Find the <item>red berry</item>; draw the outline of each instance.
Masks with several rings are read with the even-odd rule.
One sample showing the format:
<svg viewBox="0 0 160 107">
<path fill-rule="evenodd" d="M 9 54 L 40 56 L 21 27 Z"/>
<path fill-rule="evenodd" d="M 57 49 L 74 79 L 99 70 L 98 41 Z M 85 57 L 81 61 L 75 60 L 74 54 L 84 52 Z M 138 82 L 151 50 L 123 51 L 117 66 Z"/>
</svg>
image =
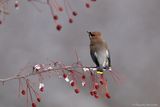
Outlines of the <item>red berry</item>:
<svg viewBox="0 0 160 107">
<path fill-rule="evenodd" d="M 94 96 L 97 100 L 99 97 L 98 95 L 94 95 Z"/>
<path fill-rule="evenodd" d="M 91 0 L 92 2 L 96 2 L 96 0 Z"/>
<path fill-rule="evenodd" d="M 62 26 L 58 24 L 56 27 L 59 32 L 62 28 Z"/>
<path fill-rule="evenodd" d="M 82 79 L 85 79 L 86 78 L 85 75 L 82 75 Z"/>
<path fill-rule="evenodd" d="M 79 14 L 75 11 L 72 12 L 73 16 L 77 16 Z"/>
<path fill-rule="evenodd" d="M 21 93 L 23 95 L 27 94 L 26 93 L 25 90 L 22 90 Z"/>
<path fill-rule="evenodd" d="M 73 23 L 73 19 L 71 18 L 69 18 L 69 23 Z"/>
<path fill-rule="evenodd" d="M 90 91 L 90 95 L 93 96 L 94 95 L 93 91 Z"/>
<path fill-rule="evenodd" d="M 102 80 L 100 80 L 100 84 L 103 85 L 104 84 Z"/>
<path fill-rule="evenodd" d="M 54 20 L 58 20 L 58 16 L 56 15 L 54 15 L 53 18 Z"/>
<path fill-rule="evenodd" d="M 74 71 L 75 70 L 70 70 L 70 74 L 71 72 L 73 75 Z"/>
<path fill-rule="evenodd" d="M 44 87 L 41 87 L 40 90 L 42 92 L 44 92 Z"/>
<path fill-rule="evenodd" d="M 79 89 L 78 89 L 76 89 L 74 90 L 77 95 L 80 91 Z"/>
<path fill-rule="evenodd" d="M 85 4 L 86 8 L 90 8 L 90 4 L 88 3 Z"/>
<path fill-rule="evenodd" d="M 19 7 L 18 3 L 15 3 L 15 8 L 18 8 Z"/>
<path fill-rule="evenodd" d="M 32 103 L 32 107 L 36 107 L 36 104 L 34 103 Z"/>
<path fill-rule="evenodd" d="M 65 74 L 63 74 L 63 77 L 66 78 L 68 76 Z"/>
<path fill-rule="evenodd" d="M 37 101 L 40 102 L 41 101 L 40 97 L 37 97 Z"/>
<path fill-rule="evenodd" d="M 99 84 L 97 83 L 94 84 L 95 89 L 98 89 L 99 88 Z"/>
<path fill-rule="evenodd" d="M 112 97 L 108 94 L 110 93 L 106 93 L 106 97 L 109 99 Z"/>
<path fill-rule="evenodd" d="M 57 8 L 60 9 L 58 10 L 62 12 L 63 10 L 63 8 L 62 7 Z"/>
<path fill-rule="evenodd" d="M 96 95 L 98 93 L 94 90 L 93 89 L 93 94 Z"/>
<path fill-rule="evenodd" d="M 72 87 L 76 84 L 74 82 L 73 80 L 70 84 Z"/>
</svg>

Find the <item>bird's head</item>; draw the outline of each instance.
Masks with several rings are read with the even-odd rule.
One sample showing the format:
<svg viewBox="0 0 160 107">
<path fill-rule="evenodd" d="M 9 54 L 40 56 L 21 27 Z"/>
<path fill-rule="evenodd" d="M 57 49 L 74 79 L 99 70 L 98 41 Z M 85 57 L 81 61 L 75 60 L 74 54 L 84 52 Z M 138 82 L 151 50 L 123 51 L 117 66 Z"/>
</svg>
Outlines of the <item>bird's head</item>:
<svg viewBox="0 0 160 107">
<path fill-rule="evenodd" d="M 91 41 L 94 40 L 102 39 L 101 38 L 101 33 L 99 32 L 89 32 L 87 31 L 88 34 Z"/>
</svg>

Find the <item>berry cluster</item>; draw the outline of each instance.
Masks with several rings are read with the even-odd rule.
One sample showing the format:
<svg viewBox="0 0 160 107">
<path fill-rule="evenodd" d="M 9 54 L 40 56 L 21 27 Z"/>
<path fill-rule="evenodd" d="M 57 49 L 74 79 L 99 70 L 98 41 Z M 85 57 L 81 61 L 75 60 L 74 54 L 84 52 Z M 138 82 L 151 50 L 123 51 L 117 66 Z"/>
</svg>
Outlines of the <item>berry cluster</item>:
<svg viewBox="0 0 160 107">
<path fill-rule="evenodd" d="M 55 25 L 57 30 L 60 31 L 61 31 L 63 26 L 62 25 L 61 23 L 60 25 L 60 20 L 58 19 L 62 18 L 59 16 L 65 17 L 65 16 L 61 14 L 66 14 L 68 22 L 68 23 L 72 24 L 74 21 L 74 17 L 78 15 L 78 13 L 73 7 L 74 5 L 71 0 L 70 1 L 68 0 L 63 0 L 64 3 L 61 2 L 57 0 L 27 0 L 28 2 L 34 4 L 35 6 L 34 2 L 36 2 L 48 5 L 50 9 Z M 5 8 L 2 8 L 6 6 L 8 3 L 9 2 L 12 0 L 3 0 L 1 1 L 0 2 L 0 7 L 1 7 L 0 10 L 0 16 L 2 16 L 2 18 L 0 18 L 0 24 L 2 24 L 2 22 L 3 16 L 8 14 L 7 10 L 5 10 Z M 96 2 L 96 0 L 84 0 L 84 5 L 86 8 L 90 8 L 92 3 Z M 19 9 L 20 8 L 20 4 L 18 0 L 15 0 L 15 4 L 14 5 L 15 9 Z"/>
<path fill-rule="evenodd" d="M 26 103 L 27 101 L 27 105 L 29 105 L 29 100 L 30 98 L 32 107 L 36 107 L 37 105 L 37 103 L 41 102 L 40 91 L 41 93 L 44 92 L 44 84 L 43 83 L 39 83 L 39 90 L 37 91 L 35 90 L 30 80 L 29 79 L 21 78 L 19 80 L 19 90 L 22 96 L 26 96 L 27 100 Z"/>
<path fill-rule="evenodd" d="M 67 83 L 67 85 L 73 88 L 75 93 L 77 94 L 81 92 L 81 88 L 84 88 L 88 90 L 89 95 L 90 95 L 97 99 L 103 97 L 110 99 L 111 97 L 109 93 L 108 86 L 108 82 L 105 77 L 104 74 L 98 74 L 96 73 L 97 69 L 96 67 L 89 67 L 82 65 L 82 64 L 78 59 L 80 58 L 77 58 L 78 61 L 69 66 L 67 66 L 64 64 L 60 62 L 55 62 L 51 61 L 51 63 L 47 64 L 37 64 L 32 67 L 32 71 L 30 72 L 29 73 L 27 68 L 22 69 L 17 75 L 9 78 L 4 79 L 0 79 L 0 83 L 1 81 L 3 84 L 8 81 L 15 79 L 19 80 L 19 92 L 22 96 L 26 96 L 27 100 L 27 105 L 29 105 L 29 103 L 32 107 L 36 107 L 39 102 L 41 102 L 41 99 L 40 94 L 44 92 L 45 90 L 44 83 L 44 79 L 49 78 L 54 74 L 56 73 L 60 79 L 64 79 Z M 106 71 L 107 71 L 110 73 L 114 80 L 119 81 L 120 81 L 119 75 L 117 73 L 107 69 L 109 67 L 106 67 Z M 36 77 L 38 81 L 36 83 L 35 81 Z M 30 77 L 31 75 L 33 78 L 32 80 Z M 26 72 L 27 70 L 27 74 Z"/>
</svg>

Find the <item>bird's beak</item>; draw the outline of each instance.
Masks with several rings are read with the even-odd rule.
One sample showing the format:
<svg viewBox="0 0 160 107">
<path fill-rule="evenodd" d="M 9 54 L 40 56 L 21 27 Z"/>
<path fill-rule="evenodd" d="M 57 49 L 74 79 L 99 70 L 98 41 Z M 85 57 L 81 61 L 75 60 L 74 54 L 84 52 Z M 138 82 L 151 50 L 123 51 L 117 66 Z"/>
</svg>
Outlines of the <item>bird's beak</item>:
<svg viewBox="0 0 160 107">
<path fill-rule="evenodd" d="M 89 39 L 91 37 L 92 33 L 88 31 L 85 31 L 88 33 Z"/>
<path fill-rule="evenodd" d="M 91 34 L 91 32 L 87 31 L 85 31 L 89 34 Z"/>
</svg>

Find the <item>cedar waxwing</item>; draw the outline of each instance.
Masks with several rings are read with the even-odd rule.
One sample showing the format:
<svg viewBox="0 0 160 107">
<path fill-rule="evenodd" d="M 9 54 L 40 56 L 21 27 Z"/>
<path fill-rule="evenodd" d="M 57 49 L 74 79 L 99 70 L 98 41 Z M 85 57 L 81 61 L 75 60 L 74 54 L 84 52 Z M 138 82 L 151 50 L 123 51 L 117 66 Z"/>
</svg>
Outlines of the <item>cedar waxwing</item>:
<svg viewBox="0 0 160 107">
<path fill-rule="evenodd" d="M 97 67 L 97 73 L 99 74 L 103 74 L 103 72 L 104 70 L 102 69 L 106 68 L 110 70 L 111 70 L 111 63 L 110 54 L 107 44 L 104 40 L 100 32 L 88 32 L 87 30 L 88 35 L 89 33 L 90 43 L 90 54 L 93 61 L 96 65 Z"/>
</svg>

